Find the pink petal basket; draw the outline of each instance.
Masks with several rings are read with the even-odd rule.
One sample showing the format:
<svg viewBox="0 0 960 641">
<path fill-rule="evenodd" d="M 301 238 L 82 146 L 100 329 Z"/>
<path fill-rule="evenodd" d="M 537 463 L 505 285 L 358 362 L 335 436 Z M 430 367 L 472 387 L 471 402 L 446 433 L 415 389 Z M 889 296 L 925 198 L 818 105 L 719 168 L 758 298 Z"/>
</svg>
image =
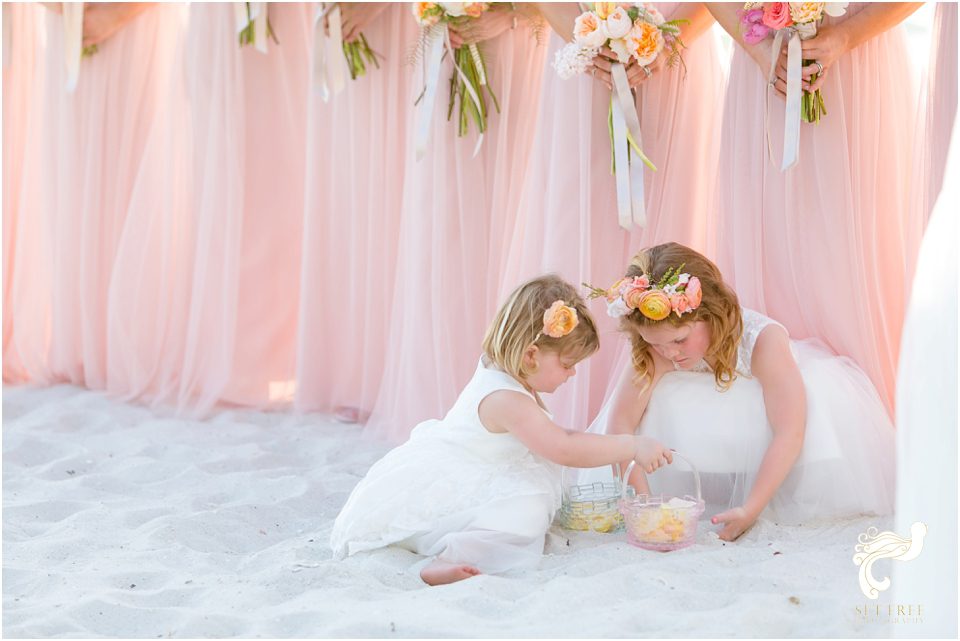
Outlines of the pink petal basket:
<svg viewBox="0 0 960 641">
<path fill-rule="evenodd" d="M 627 481 L 636 463 L 631 461 L 626 470 L 619 505 L 619 510 L 624 519 L 628 542 L 633 545 L 646 549 L 658 551 L 671 551 L 691 546 L 695 541 L 699 518 L 706 508 L 702 498 L 700 476 L 695 467 L 685 458 L 674 452 L 673 456 L 682 459 L 693 470 L 696 492 L 695 497 L 688 495 L 677 497 L 694 504 L 689 506 L 671 507 L 667 505 L 673 497 L 643 495 L 627 497 L 628 488 L 633 489 Z"/>
</svg>

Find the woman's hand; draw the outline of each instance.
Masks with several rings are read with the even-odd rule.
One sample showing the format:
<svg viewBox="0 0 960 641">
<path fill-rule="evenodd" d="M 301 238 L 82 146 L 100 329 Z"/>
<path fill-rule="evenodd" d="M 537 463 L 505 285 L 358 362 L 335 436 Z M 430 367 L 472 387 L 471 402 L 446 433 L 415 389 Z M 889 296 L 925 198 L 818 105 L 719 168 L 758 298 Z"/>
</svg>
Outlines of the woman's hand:
<svg viewBox="0 0 960 641">
<path fill-rule="evenodd" d="M 83 35 L 82 44 L 84 48 L 101 43 L 111 37 L 126 24 L 137 16 L 152 3 L 85 3 L 83 13 Z"/>
<path fill-rule="evenodd" d="M 473 44 L 495 38 L 508 29 L 513 28 L 515 19 L 511 11 L 502 9 L 494 9 L 483 12 L 478 18 L 467 20 L 458 26 L 451 25 L 449 31 L 451 46 L 455 49 L 465 44 Z"/>
<path fill-rule="evenodd" d="M 358 38 L 363 29 L 367 26 L 386 9 L 389 3 L 381 2 L 360 3 L 356 2 L 343 2 L 338 4 L 341 14 L 342 34 L 344 42 L 351 42 Z"/>
<path fill-rule="evenodd" d="M 643 66 L 638 64 L 632 56 L 624 65 L 630 89 L 636 88 L 651 77 L 665 65 L 665 55 L 660 55 L 649 65 Z M 593 59 L 591 73 L 596 79 L 612 90 L 613 84 L 611 70 L 613 64 L 619 62 L 617 55 L 607 46 L 600 49 L 600 53 Z"/>
<path fill-rule="evenodd" d="M 739 537 L 751 527 L 757 521 L 757 515 L 748 511 L 745 507 L 741 506 L 726 511 L 712 517 L 711 522 L 714 524 L 723 523 L 724 526 L 719 533 L 719 538 L 726 541 L 733 541 Z"/>
<path fill-rule="evenodd" d="M 814 92 L 822 86 L 823 80 L 829 69 L 840 57 L 849 51 L 849 41 L 848 32 L 842 26 L 832 25 L 825 25 L 820 27 L 816 36 L 808 40 L 801 41 L 802 56 L 803 60 L 813 60 L 819 62 L 819 65 L 815 64 L 808 65 L 802 69 L 802 75 L 804 79 L 804 87 L 807 91 Z M 815 73 L 819 73 L 818 77 L 812 84 L 808 81 L 810 76 Z M 786 64 L 784 59 L 781 64 Z"/>
</svg>

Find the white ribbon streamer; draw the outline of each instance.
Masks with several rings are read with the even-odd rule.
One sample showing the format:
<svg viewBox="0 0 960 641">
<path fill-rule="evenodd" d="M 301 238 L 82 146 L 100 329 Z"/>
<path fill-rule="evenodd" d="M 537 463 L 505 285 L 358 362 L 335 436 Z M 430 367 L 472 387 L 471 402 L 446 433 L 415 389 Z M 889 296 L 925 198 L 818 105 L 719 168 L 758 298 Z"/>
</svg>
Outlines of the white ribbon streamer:
<svg viewBox="0 0 960 641">
<path fill-rule="evenodd" d="M 418 162 L 425 156 L 430 137 L 430 127 L 435 106 L 436 90 L 438 85 L 442 58 L 444 50 L 449 51 L 455 72 L 463 83 L 468 97 L 474 104 L 478 113 L 482 113 L 480 97 L 457 62 L 449 36 L 448 24 L 441 23 L 428 28 L 426 35 L 424 64 L 425 86 L 421 104 L 418 108 L 415 138 L 415 151 Z M 480 132 L 472 154 L 473 158 L 478 154 L 483 142 L 484 134 Z M 478 66 L 484 85 L 486 80 L 481 60 Z M 479 59 L 479 51 L 476 51 L 475 61 Z M 474 49 L 469 52 L 474 56 Z"/>
<path fill-rule="evenodd" d="M 640 125 L 635 102 L 622 64 L 614 63 L 611 68 L 614 90 L 612 101 L 614 155 L 616 170 L 615 174 L 617 194 L 618 222 L 622 228 L 629 231 L 636 225 L 641 228 L 646 226 L 645 202 L 643 176 L 643 163 L 638 154 L 630 161 L 628 133 L 638 149 L 642 149 L 642 141 Z"/>
<path fill-rule="evenodd" d="M 332 96 L 340 93 L 346 87 L 346 64 L 343 54 L 342 25 L 341 13 L 337 3 L 324 3 L 323 7 L 317 11 L 314 28 L 314 65 L 313 76 L 314 86 L 318 88 L 323 101 L 328 103 Z M 323 24 L 326 17 L 327 29 Z"/>
<path fill-rule="evenodd" d="M 12 14 L 10 5 L 7 3 L 2 3 L 2 10 L 2 64 L 4 68 L 9 67 L 12 48 Z"/>
<path fill-rule="evenodd" d="M 66 90 L 71 93 L 75 90 L 78 82 L 82 52 L 83 20 L 84 4 L 80 2 L 63 2 L 64 51 L 66 70 Z"/>
<path fill-rule="evenodd" d="M 239 33 L 246 29 L 251 21 L 253 24 L 254 48 L 265 55 L 268 51 L 268 2 L 243 2 L 234 4 L 235 12 L 236 28 Z"/>
<path fill-rule="evenodd" d="M 796 30 L 790 28 L 777 31 L 774 38 L 765 105 L 765 125 L 768 150 L 772 161 L 773 152 L 769 131 L 769 97 L 776 79 L 776 68 L 784 36 L 789 37 L 787 48 L 787 78 L 786 105 L 784 115 L 784 133 L 781 171 L 785 171 L 795 165 L 799 158 L 800 112 L 802 95 L 801 78 L 802 52 L 800 42 L 800 35 Z"/>
<path fill-rule="evenodd" d="M 421 103 L 418 108 L 415 138 L 415 148 L 416 158 L 419 162 L 425 155 L 430 136 L 430 126 L 435 105 L 436 92 L 439 79 L 440 69 L 445 43 L 449 39 L 447 25 L 441 24 L 430 28 L 426 34 L 424 65 L 425 81 L 425 87 Z"/>
</svg>

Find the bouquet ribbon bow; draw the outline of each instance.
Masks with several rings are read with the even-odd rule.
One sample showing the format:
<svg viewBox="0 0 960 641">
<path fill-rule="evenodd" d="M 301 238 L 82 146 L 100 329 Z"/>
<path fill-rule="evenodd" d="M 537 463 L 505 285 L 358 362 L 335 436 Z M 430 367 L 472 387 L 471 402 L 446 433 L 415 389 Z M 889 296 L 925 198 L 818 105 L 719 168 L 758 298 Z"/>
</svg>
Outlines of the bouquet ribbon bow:
<svg viewBox="0 0 960 641">
<path fill-rule="evenodd" d="M 642 150 L 641 130 L 633 95 L 630 89 L 624 66 L 619 63 L 612 63 L 611 71 L 614 87 L 614 93 L 611 105 L 616 187 L 617 197 L 618 223 L 623 229 L 630 230 L 634 224 L 642 228 L 646 225 L 643 171 L 643 162 L 629 162 L 630 145 L 644 162 L 648 162 Z"/>
<path fill-rule="evenodd" d="M 322 3 L 316 14 L 314 29 L 313 84 L 319 91 L 321 99 L 325 102 L 329 102 L 330 98 L 344 90 L 346 73 L 343 57 L 342 23 L 341 12 L 337 3 Z M 324 21 L 326 17 L 327 29 L 324 28 Z"/>
<path fill-rule="evenodd" d="M 64 48 L 66 71 L 66 88 L 67 92 L 73 92 L 77 85 L 80 69 L 80 63 L 82 55 L 83 22 L 84 4 L 80 2 L 68 2 L 63 4 Z"/>
<path fill-rule="evenodd" d="M 799 155 L 799 140 L 801 116 L 801 76 L 802 54 L 800 42 L 801 38 L 801 31 L 795 27 L 788 27 L 776 31 L 772 48 L 773 55 L 768 76 L 768 83 L 765 100 L 765 119 L 769 119 L 769 101 L 772 85 L 776 79 L 776 68 L 784 38 L 789 38 L 787 45 L 787 78 L 786 105 L 784 115 L 784 135 L 781 171 L 785 171 L 797 163 Z M 768 120 L 765 120 L 765 131 L 770 158 L 774 156 L 770 139 Z"/>
<path fill-rule="evenodd" d="M 439 81 L 444 50 L 454 52 L 449 36 L 449 29 L 446 23 L 441 22 L 428 28 L 426 34 L 425 54 L 424 62 L 425 84 L 423 103 L 418 110 L 415 134 L 415 145 L 416 157 L 419 162 L 425 155 L 430 136 L 430 128 L 435 105 L 436 92 Z M 478 112 L 482 110 L 480 97 L 456 61 L 455 56 L 451 56 L 455 72 L 459 75 L 464 84 L 467 95 L 477 108 Z M 474 158 L 482 146 L 484 134 L 480 131 L 473 153 Z M 477 56 L 476 45 L 465 45 L 470 47 L 472 55 Z M 480 83 L 486 85 L 486 78 L 481 76 Z"/>
</svg>

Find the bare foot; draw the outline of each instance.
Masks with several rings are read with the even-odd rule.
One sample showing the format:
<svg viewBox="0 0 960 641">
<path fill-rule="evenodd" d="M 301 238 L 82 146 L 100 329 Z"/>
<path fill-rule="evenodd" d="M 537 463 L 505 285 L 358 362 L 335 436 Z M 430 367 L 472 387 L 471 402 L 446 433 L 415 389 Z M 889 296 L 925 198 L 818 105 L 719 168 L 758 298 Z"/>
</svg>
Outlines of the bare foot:
<svg viewBox="0 0 960 641">
<path fill-rule="evenodd" d="M 479 570 L 472 566 L 464 564 L 458 564 L 441 561 L 436 559 L 420 570 L 420 575 L 423 581 L 432 586 L 452 583 L 482 574 Z"/>
</svg>

